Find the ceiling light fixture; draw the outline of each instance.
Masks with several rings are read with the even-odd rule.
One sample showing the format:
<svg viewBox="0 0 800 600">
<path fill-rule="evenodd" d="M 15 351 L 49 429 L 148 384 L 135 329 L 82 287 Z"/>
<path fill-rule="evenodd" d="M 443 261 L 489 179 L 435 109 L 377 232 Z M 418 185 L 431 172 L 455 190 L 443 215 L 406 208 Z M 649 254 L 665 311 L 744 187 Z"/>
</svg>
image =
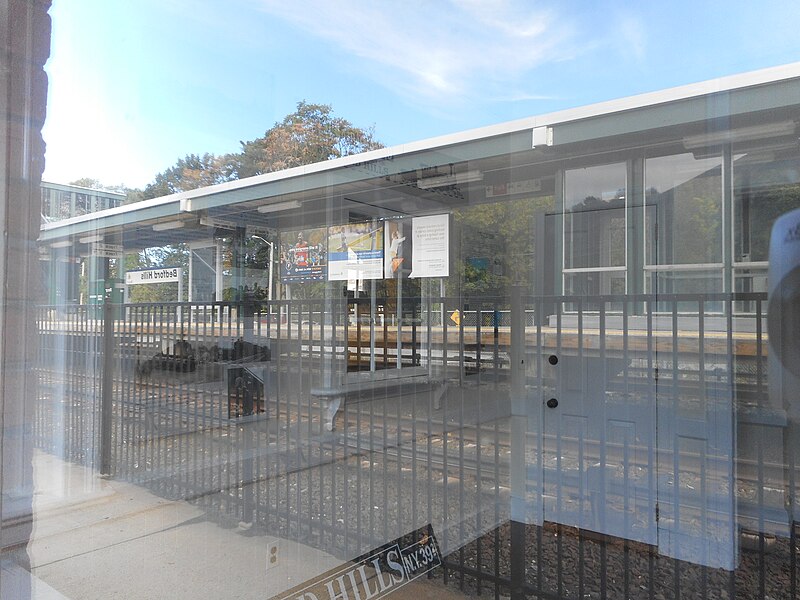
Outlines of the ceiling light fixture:
<svg viewBox="0 0 800 600">
<path fill-rule="evenodd" d="M 751 126 L 735 129 L 688 136 L 683 138 L 683 145 L 688 150 L 721 145 L 727 143 L 736 143 L 794 135 L 797 124 L 793 121 L 783 121 L 764 125 Z"/>
<path fill-rule="evenodd" d="M 237 223 L 230 221 L 222 219 L 211 217 L 200 217 L 200 225 L 208 227 L 213 227 L 219 229 L 225 229 L 235 231 L 238 227 Z"/>
<path fill-rule="evenodd" d="M 99 234 L 79 238 L 79 242 L 83 244 L 88 244 L 92 243 L 101 242 L 104 240 L 104 236 Z"/>
<path fill-rule="evenodd" d="M 74 243 L 70 240 L 61 240 L 63 241 L 59 241 L 51 243 L 50 246 L 52 248 L 62 248 L 71 247 Z"/>
<path fill-rule="evenodd" d="M 286 201 L 263 205 L 258 207 L 257 210 L 260 213 L 267 213 L 283 211 L 283 210 L 298 209 L 301 207 L 301 203 L 296 200 L 289 200 L 291 201 Z"/>
<path fill-rule="evenodd" d="M 160 223 L 157 223 L 152 226 L 153 231 L 157 232 L 170 230 L 175 229 L 184 228 L 184 222 L 179 220 L 174 220 Z"/>
</svg>

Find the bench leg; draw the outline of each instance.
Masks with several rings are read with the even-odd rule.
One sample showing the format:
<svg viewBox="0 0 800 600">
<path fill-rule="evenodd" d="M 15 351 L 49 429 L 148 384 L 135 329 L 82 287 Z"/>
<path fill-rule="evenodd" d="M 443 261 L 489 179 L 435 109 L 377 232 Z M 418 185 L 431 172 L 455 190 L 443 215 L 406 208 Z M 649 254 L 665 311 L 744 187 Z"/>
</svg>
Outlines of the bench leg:
<svg viewBox="0 0 800 600">
<path fill-rule="evenodd" d="M 433 394 L 433 410 L 441 410 L 442 400 L 447 391 L 447 382 L 442 382 L 441 384 L 433 388 L 432 392 Z"/>
<path fill-rule="evenodd" d="M 337 413 L 341 405 L 342 399 L 341 395 L 329 399 L 325 412 L 325 427 L 327 431 L 333 431 L 334 427 L 334 421 Z"/>
</svg>

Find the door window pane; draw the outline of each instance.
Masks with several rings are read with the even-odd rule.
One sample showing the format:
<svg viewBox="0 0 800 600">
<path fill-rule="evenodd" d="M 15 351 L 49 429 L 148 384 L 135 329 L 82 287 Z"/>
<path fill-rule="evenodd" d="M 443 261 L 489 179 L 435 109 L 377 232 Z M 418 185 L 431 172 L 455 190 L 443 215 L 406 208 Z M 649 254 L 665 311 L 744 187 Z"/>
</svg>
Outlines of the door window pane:
<svg viewBox="0 0 800 600">
<path fill-rule="evenodd" d="M 625 245 L 626 167 L 624 163 L 620 163 L 566 171 L 565 179 L 565 221 L 564 268 L 583 268 L 625 266 Z"/>
</svg>

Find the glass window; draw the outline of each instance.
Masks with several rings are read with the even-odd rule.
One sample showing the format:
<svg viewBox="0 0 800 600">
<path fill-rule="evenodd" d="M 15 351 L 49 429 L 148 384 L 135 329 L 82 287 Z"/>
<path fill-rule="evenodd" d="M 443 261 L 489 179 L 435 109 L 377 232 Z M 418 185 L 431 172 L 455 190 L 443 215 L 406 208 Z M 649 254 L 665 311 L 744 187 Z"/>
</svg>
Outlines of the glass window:
<svg viewBox="0 0 800 600">
<path fill-rule="evenodd" d="M 626 229 L 625 209 L 626 205 L 626 167 L 624 163 L 620 163 L 566 171 L 565 178 L 564 268 L 571 269 L 626 266 Z"/>
<path fill-rule="evenodd" d="M 61 191 L 57 193 L 57 214 L 54 216 L 58 219 L 65 219 L 73 216 L 72 199 L 72 194 L 69 192 Z"/>
<path fill-rule="evenodd" d="M 722 263 L 722 201 L 721 156 L 703 158 L 688 153 L 645 160 L 645 213 L 646 265 L 677 265 Z"/>
<path fill-rule="evenodd" d="M 800 159 L 797 155 L 777 161 L 774 152 L 754 151 L 746 154 L 736 156 L 733 163 L 734 183 L 734 260 L 739 263 L 761 262 L 768 260 L 769 238 L 774 220 L 782 214 L 800 206 Z"/>
<path fill-rule="evenodd" d="M 41 211 L 43 216 L 46 218 L 51 218 L 51 209 L 52 211 L 50 190 L 42 188 L 42 207 Z"/>
<path fill-rule="evenodd" d="M 519 47 L 541 49 L 523 12 L 492 8 L 462 36 L 448 30 L 482 13 L 478 3 L 448 3 L 446 17 L 417 2 L 411 12 L 315 2 L 311 11 L 278 2 L 231 3 L 213 13 L 180 10 L 189 2 L 153 2 L 126 14 L 129 3 L 53 2 L 53 33 L 70 39 L 53 45 L 52 80 L 44 76 L 48 1 L 0 0 L 14 28 L 0 61 L 7 68 L 5 167 L 0 206 L 5 233 L 0 414 L 1 599 L 35 596 L 46 584 L 58 597 L 355 599 L 424 597 L 649 598 L 800 598 L 797 573 L 798 487 L 800 369 L 792 315 L 800 258 L 779 274 L 767 261 L 770 237 L 800 250 L 800 217 L 776 218 L 800 205 L 798 129 L 800 64 L 454 133 L 499 112 L 561 110 L 582 94 L 614 98 L 645 85 L 652 34 L 638 68 L 571 78 L 572 90 L 522 78 Z M 618 26 L 577 15 L 630 56 L 642 23 L 676 31 L 650 8 Z M 436 127 L 450 127 L 443 114 L 472 121 L 451 127 L 452 135 L 414 142 L 418 125 L 438 136 L 410 106 L 422 100 Z M 295 101 L 307 82 L 333 94 L 331 107 Z M 29 595 L 8 587 L 11 563 L 33 576 Z M 48 160 L 37 128 L 50 86 Z M 39 198 L 61 219 L 39 223 Z M 502 65 L 514 71 L 499 90 L 491 80 Z M 710 20 L 680 15 L 681 26 L 704 28 Z M 570 47 L 554 67 L 573 75 Z M 325 80 L 302 60 L 305 47 L 313 65 L 332 71 Z M 360 88 L 358 73 L 364 67 L 380 76 Z M 576 28 L 578 47 L 602 47 Z M 457 81 L 474 71 L 481 93 Z M 191 152 L 170 167 L 158 155 Z M 38 176 L 46 164 L 50 183 L 41 196 Z M 123 47 L 118 57 L 103 51 L 104 39 Z M 572 25 L 564 14 L 541 31 Z M 368 47 L 389 62 L 369 65 Z M 39 87 L 35 98 L 22 98 L 27 85 Z M 341 45 L 324 41 L 343 30 Z"/>
<path fill-rule="evenodd" d="M 570 273 L 565 277 L 565 294 L 570 295 L 595 295 L 600 294 L 604 295 L 625 293 L 625 275 L 624 271 L 599 271 L 595 272 Z"/>
<path fill-rule="evenodd" d="M 676 295 L 692 295 L 698 298 L 720 293 L 723 288 L 722 269 L 682 269 L 678 270 L 649 270 L 645 280 L 647 293 L 659 296 L 658 311 L 670 311 L 673 304 L 677 305 L 677 310 L 694 312 L 698 310 L 697 300 L 683 301 L 664 297 Z M 722 302 L 710 301 L 704 304 L 705 311 L 721 312 L 723 308 Z"/>
<path fill-rule="evenodd" d="M 739 298 L 735 305 L 736 312 L 740 312 L 751 313 L 756 311 L 756 298 L 759 296 L 764 296 L 768 290 L 767 281 L 767 267 L 757 267 L 755 268 L 734 268 L 734 290 Z M 766 312 L 766 302 L 763 305 L 763 311 Z"/>
<path fill-rule="evenodd" d="M 75 215 L 81 215 L 86 214 L 91 211 L 91 205 L 92 196 L 82 193 L 76 193 Z"/>
</svg>

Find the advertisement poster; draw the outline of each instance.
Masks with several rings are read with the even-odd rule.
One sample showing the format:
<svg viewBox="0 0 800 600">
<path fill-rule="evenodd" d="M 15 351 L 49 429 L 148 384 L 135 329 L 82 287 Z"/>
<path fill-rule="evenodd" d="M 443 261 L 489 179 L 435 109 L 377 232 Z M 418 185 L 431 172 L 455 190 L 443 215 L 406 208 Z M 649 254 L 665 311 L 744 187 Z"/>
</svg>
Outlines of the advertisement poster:
<svg viewBox="0 0 800 600">
<path fill-rule="evenodd" d="M 280 232 L 280 244 L 281 282 L 288 283 L 325 280 L 327 272 L 328 261 L 326 240 L 327 228 L 316 228 Z"/>
<path fill-rule="evenodd" d="M 412 222 L 413 268 L 409 278 L 436 277 L 449 277 L 449 214 L 420 217 L 413 217 Z"/>
<path fill-rule="evenodd" d="M 411 221 L 408 219 L 387 220 L 384 225 L 384 238 L 385 242 L 384 263 L 384 277 L 388 279 L 402 277 L 402 273 L 411 269 L 411 240 L 406 238 L 410 232 L 410 225 Z"/>
<path fill-rule="evenodd" d="M 375 279 L 383 278 L 384 262 L 384 223 L 374 224 L 366 222 L 331 226 L 328 230 L 328 279 L 332 281 L 337 280 L 352 280 Z"/>
</svg>

